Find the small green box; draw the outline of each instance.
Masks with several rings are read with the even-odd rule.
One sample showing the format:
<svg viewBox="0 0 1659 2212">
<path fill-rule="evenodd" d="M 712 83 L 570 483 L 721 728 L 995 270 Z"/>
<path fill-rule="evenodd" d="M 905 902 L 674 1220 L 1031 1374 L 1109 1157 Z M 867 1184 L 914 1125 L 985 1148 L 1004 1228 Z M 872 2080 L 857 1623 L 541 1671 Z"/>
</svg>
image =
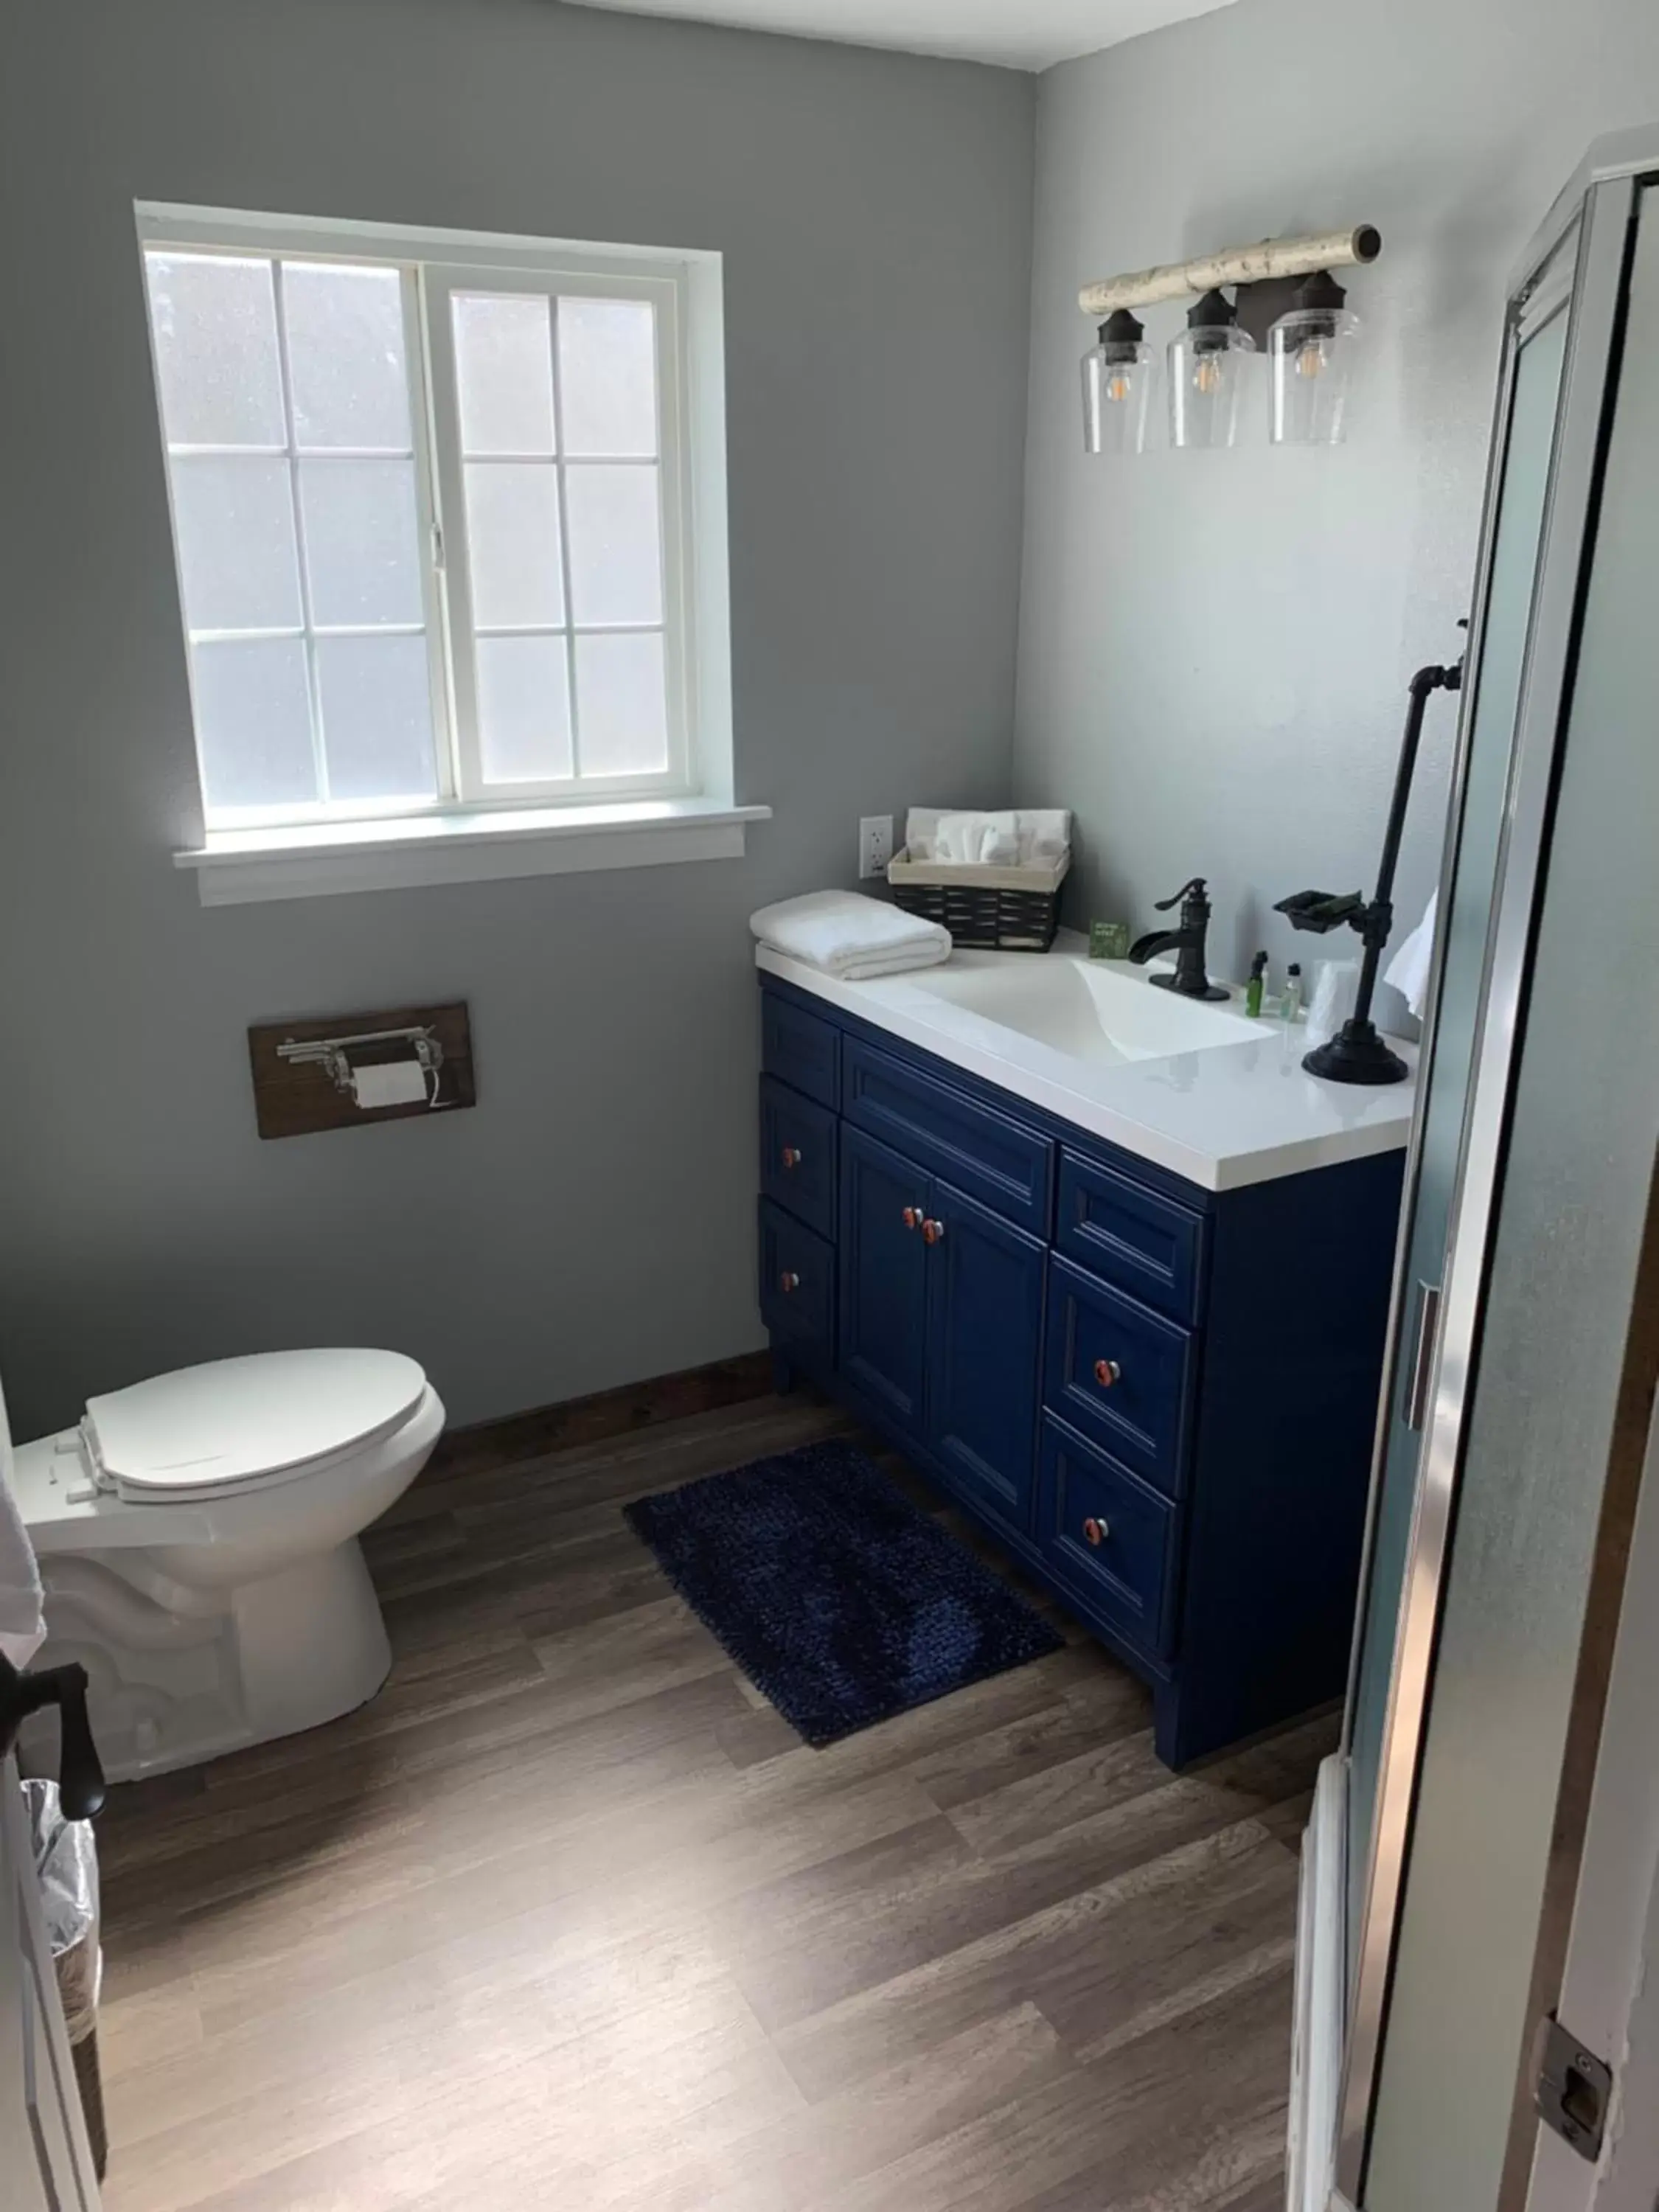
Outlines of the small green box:
<svg viewBox="0 0 1659 2212">
<path fill-rule="evenodd" d="M 1131 941 L 1128 924 L 1120 921 L 1094 921 L 1091 925 L 1089 935 L 1089 957 L 1092 959 L 1121 960 L 1127 957 Z"/>
</svg>

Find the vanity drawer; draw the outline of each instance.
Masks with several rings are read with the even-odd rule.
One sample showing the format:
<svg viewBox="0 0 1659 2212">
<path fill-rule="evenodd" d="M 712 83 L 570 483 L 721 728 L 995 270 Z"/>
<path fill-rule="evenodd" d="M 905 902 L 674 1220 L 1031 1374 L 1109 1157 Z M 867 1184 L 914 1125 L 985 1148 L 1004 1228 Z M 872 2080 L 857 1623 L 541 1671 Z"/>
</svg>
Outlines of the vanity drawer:
<svg viewBox="0 0 1659 2212">
<path fill-rule="evenodd" d="M 759 1211 L 759 1303 L 763 1318 L 776 1338 L 821 1352 L 826 1360 L 832 1355 L 835 1303 L 835 1248 L 766 1199 L 762 1199 Z"/>
<path fill-rule="evenodd" d="M 1054 1148 L 1053 1142 L 881 1050 L 848 1036 L 844 1043 L 842 1063 L 842 1110 L 847 1119 L 948 1179 L 956 1188 L 1046 1240 L 1049 1225 Z"/>
<path fill-rule="evenodd" d="M 1205 1224 L 1203 1217 L 1078 1154 L 1061 1150 L 1055 1245 L 1066 1256 L 1171 1318 L 1188 1324 L 1196 1320 Z"/>
<path fill-rule="evenodd" d="M 1177 1510 L 1051 1415 L 1045 1415 L 1040 1444 L 1038 1535 L 1046 1562 L 1055 1577 L 1135 1644 L 1158 1656 L 1166 1654 L 1173 1639 Z"/>
<path fill-rule="evenodd" d="M 805 1098 L 770 1076 L 761 1079 L 761 1182 L 763 1194 L 828 1239 L 835 1236 L 836 1116 L 832 1111 Z"/>
<path fill-rule="evenodd" d="M 834 1025 L 802 1009 L 772 989 L 762 989 L 762 1063 L 763 1071 L 827 1108 L 835 1109 L 838 1099 L 840 1032 Z"/>
<path fill-rule="evenodd" d="M 1062 1258 L 1050 1261 L 1044 1403 L 1165 1495 L 1178 1495 L 1184 1479 L 1192 1392 L 1193 1342 L 1190 1334 L 1079 1270 Z"/>
</svg>

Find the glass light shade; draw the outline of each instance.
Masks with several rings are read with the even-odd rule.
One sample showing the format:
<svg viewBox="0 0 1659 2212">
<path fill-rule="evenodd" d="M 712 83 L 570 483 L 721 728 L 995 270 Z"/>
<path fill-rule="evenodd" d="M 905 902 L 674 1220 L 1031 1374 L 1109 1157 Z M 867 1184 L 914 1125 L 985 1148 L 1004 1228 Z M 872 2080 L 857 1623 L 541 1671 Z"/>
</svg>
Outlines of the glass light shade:
<svg viewBox="0 0 1659 2212">
<path fill-rule="evenodd" d="M 1273 443 L 1332 445 L 1344 441 L 1352 363 L 1359 330 L 1358 319 L 1349 312 L 1321 307 L 1293 310 L 1278 319 L 1268 331 L 1271 377 L 1271 436 Z"/>
<path fill-rule="evenodd" d="M 1235 445 L 1249 357 L 1256 351 L 1251 337 L 1231 325 L 1203 325 L 1181 331 L 1168 346 L 1169 402 L 1171 444 L 1178 447 L 1229 447 Z"/>
<path fill-rule="evenodd" d="M 1096 346 L 1083 359 L 1083 388 L 1085 451 L 1091 454 L 1139 453 L 1145 450 L 1152 376 L 1152 349 L 1148 344 L 1119 341 Z"/>
</svg>

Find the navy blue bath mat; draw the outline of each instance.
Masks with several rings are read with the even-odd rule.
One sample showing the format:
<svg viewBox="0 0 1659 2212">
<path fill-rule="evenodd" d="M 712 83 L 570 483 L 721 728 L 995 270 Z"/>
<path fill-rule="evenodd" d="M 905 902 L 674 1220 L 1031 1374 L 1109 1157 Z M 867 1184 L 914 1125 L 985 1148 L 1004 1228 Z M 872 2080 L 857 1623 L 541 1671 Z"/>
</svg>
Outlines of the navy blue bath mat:
<svg viewBox="0 0 1659 2212">
<path fill-rule="evenodd" d="M 820 1746 L 1060 1648 L 1063 1639 L 1014 1590 L 885 1479 L 864 1453 L 846 1441 L 830 1439 L 630 1504 L 625 1516 L 636 1534 L 653 1550 L 674 1586 L 740 1668 L 810 1744 Z"/>
</svg>

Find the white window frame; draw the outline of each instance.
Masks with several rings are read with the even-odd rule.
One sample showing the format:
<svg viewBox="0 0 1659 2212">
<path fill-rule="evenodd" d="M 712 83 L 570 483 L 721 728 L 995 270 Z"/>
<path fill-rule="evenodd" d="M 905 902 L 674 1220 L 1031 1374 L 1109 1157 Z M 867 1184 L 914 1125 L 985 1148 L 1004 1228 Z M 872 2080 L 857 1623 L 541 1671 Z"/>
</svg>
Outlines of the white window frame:
<svg viewBox="0 0 1659 2212">
<path fill-rule="evenodd" d="M 424 611 L 432 665 L 436 797 L 217 811 L 200 844 L 174 854 L 176 866 L 194 871 L 204 904 L 741 854 L 747 823 L 769 818 L 769 807 L 737 805 L 733 793 L 720 256 L 691 252 L 137 203 L 139 249 L 380 264 L 399 270 L 408 357 Z M 670 736 L 668 769 L 650 775 L 483 785 L 479 772 L 465 514 L 453 343 L 434 342 L 434 321 L 455 289 L 648 298 L 657 309 L 665 645 Z M 285 453 L 297 489 L 295 443 L 284 365 Z M 565 543 L 565 621 L 574 635 Z M 557 459 L 562 526 L 565 456 Z"/>
<path fill-rule="evenodd" d="M 692 620 L 695 554 L 687 526 L 690 506 L 681 392 L 684 381 L 678 283 L 672 267 L 638 264 L 629 269 L 594 256 L 578 265 L 519 270 L 428 263 L 421 270 L 434 452 L 437 461 L 450 634 L 457 786 L 472 804 L 538 803 L 651 794 L 685 797 L 697 787 L 694 720 L 696 644 Z M 482 292 L 559 300 L 562 296 L 645 300 L 657 313 L 658 450 L 653 457 L 567 455 L 556 331 L 553 348 L 556 455 L 564 623 L 559 633 L 571 640 L 571 723 L 574 778 L 522 783 L 484 782 L 480 756 L 463 459 L 450 314 L 453 294 Z M 580 777 L 580 712 L 574 678 L 574 643 L 576 636 L 659 626 L 577 624 L 572 601 L 566 491 L 568 469 L 608 460 L 616 465 L 657 467 L 659 479 L 668 761 L 664 771 L 609 778 Z"/>
</svg>

